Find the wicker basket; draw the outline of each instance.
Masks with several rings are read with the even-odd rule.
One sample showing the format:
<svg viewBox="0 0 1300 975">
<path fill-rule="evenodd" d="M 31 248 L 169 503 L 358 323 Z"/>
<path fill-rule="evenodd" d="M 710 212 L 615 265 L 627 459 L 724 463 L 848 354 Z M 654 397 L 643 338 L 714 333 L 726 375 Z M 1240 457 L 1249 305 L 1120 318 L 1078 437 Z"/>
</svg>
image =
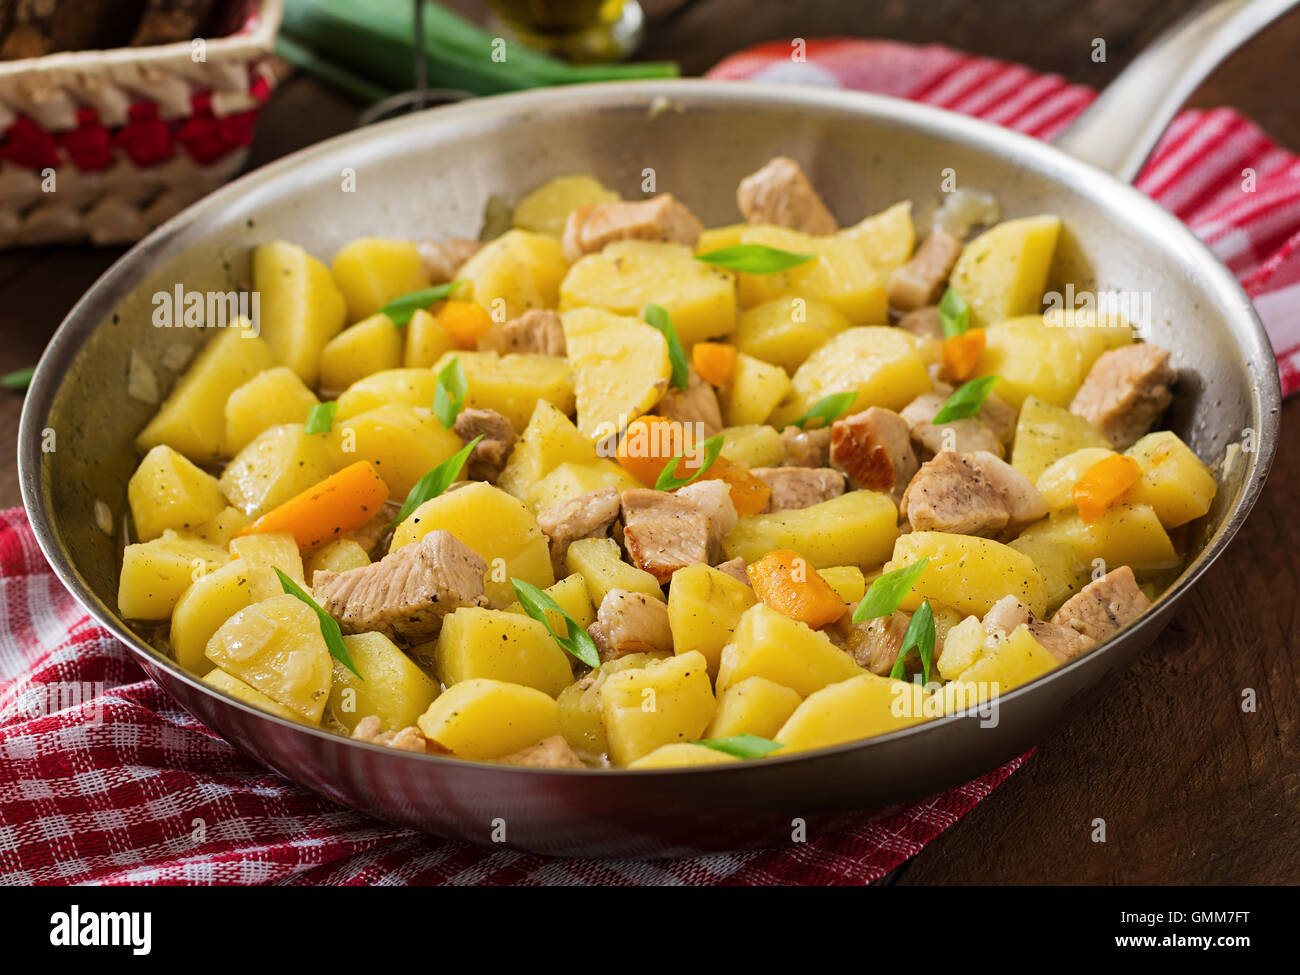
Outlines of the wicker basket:
<svg viewBox="0 0 1300 975">
<path fill-rule="evenodd" d="M 0 248 L 83 241 L 105 244 L 130 243 L 230 177 L 245 161 L 256 117 L 275 84 L 269 61 L 282 13 L 282 0 L 251 0 L 242 5 L 240 27 L 231 35 L 209 40 L 100 51 L 67 52 L 0 64 Z"/>
</svg>

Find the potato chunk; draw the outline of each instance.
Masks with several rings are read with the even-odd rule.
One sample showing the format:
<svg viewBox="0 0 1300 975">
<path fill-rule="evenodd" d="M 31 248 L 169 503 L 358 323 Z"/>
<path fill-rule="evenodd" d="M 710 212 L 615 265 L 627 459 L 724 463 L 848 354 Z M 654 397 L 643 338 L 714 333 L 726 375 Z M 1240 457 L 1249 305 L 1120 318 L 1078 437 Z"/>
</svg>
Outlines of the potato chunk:
<svg viewBox="0 0 1300 975">
<path fill-rule="evenodd" d="M 555 698 L 573 679 L 569 655 L 556 643 L 544 625 L 528 616 L 496 610 L 469 607 L 459 609 L 445 618 L 437 643 L 435 658 L 438 677 L 447 687 L 479 677 L 533 687 Z"/>
<path fill-rule="evenodd" d="M 467 283 L 454 295 L 458 299 L 475 301 L 491 312 L 494 320 L 505 321 L 519 317 L 533 308 L 555 308 L 559 299 L 560 283 L 568 270 L 559 241 L 547 235 L 516 229 L 483 246 L 459 270 L 458 277 Z"/>
<path fill-rule="evenodd" d="M 724 421 L 728 426 L 735 426 L 763 424 L 789 392 L 791 381 L 785 370 L 741 352 L 737 355 L 736 363 L 726 385 L 720 390 L 719 401 Z"/>
<path fill-rule="evenodd" d="M 458 757 L 476 760 L 494 759 L 517 752 L 544 739 L 561 733 L 559 707 L 552 697 L 534 688 L 490 679 L 472 679 L 454 685 L 441 694 L 418 720 L 419 728 L 436 746 Z"/>
<path fill-rule="evenodd" d="M 1217 483 L 1211 471 L 1177 435 L 1170 431 L 1159 431 L 1143 437 L 1124 452 L 1134 458 L 1142 469 L 1142 477 L 1126 496 L 1131 503 L 1151 505 L 1165 528 L 1173 528 L 1205 515 L 1209 510 L 1217 491 Z"/>
<path fill-rule="evenodd" d="M 904 608 L 915 609 L 923 598 L 949 606 L 962 613 L 983 616 L 994 603 L 1009 594 L 1029 606 L 1035 616 L 1042 618 L 1047 607 L 1043 578 L 1029 557 L 1007 545 L 980 537 L 928 531 L 922 531 L 900 536 L 895 544 L 892 558 L 884 567 L 886 572 L 898 570 L 927 557 L 929 561 L 904 604 Z"/>
<path fill-rule="evenodd" d="M 759 603 L 746 611 L 738 622 L 733 643 L 724 648 L 716 684 L 719 694 L 750 677 L 759 676 L 791 689 L 802 696 L 807 696 L 829 684 L 848 679 L 863 672 L 850 656 L 834 644 L 825 634 Z"/>
<path fill-rule="evenodd" d="M 717 674 L 723 647 L 729 642 L 743 613 L 757 602 L 752 587 L 702 562 L 676 571 L 672 576 L 668 600 L 669 621 L 675 653 L 699 652 L 706 658 L 711 675 Z"/>
<path fill-rule="evenodd" d="M 153 418 L 136 438 L 137 448 L 147 451 L 160 444 L 167 444 L 193 460 L 201 462 L 215 461 L 222 455 L 225 442 L 225 405 L 232 392 L 259 373 L 276 365 L 275 358 L 265 342 L 247 329 L 227 328 L 211 339 L 176 383 Z"/>
<path fill-rule="evenodd" d="M 385 314 L 375 314 L 344 330 L 332 338 L 321 351 L 319 384 L 325 390 L 342 391 L 369 375 L 398 368 L 403 365 L 404 335 Z"/>
<path fill-rule="evenodd" d="M 736 307 L 734 276 L 731 272 L 696 261 L 690 248 L 675 243 L 627 240 L 611 244 L 599 252 L 581 257 L 569 270 L 560 288 L 560 309 L 566 311 L 573 309 L 603 309 L 617 316 L 641 316 L 647 303 L 657 303 L 667 310 L 683 344 L 688 348 L 696 342 L 728 334 L 735 327 Z"/>
<path fill-rule="evenodd" d="M 986 343 L 975 369 L 975 376 L 998 375 L 1000 379 L 993 389 L 996 394 L 1018 409 L 1030 395 L 1057 407 L 1068 406 L 1093 364 L 1107 350 L 1132 343 L 1132 328 L 1119 317 L 1100 318 L 1091 312 L 1076 310 L 1046 315 L 1024 315 L 1002 321 L 986 329 Z"/>
<path fill-rule="evenodd" d="M 574 409 L 574 383 L 573 370 L 578 368 L 561 357 L 555 356 L 513 353 L 501 356 L 494 352 L 467 352 L 445 353 L 432 369 L 435 374 L 448 364 L 453 355 L 457 356 L 466 376 L 468 391 L 465 405 L 469 408 L 494 410 L 507 418 L 516 432 L 525 429 L 540 399 L 549 402 L 565 415 Z"/>
<path fill-rule="evenodd" d="M 319 723 L 330 691 L 333 665 L 315 612 L 293 595 L 282 594 L 250 606 L 236 613 L 213 634 L 206 648 L 206 656 L 216 665 L 292 711 L 301 719 L 313 724 Z"/>
<path fill-rule="evenodd" d="M 364 237 L 351 241 L 336 253 L 332 262 L 333 279 L 346 302 L 348 321 L 359 322 L 374 315 L 387 303 L 403 295 L 429 287 L 430 280 L 414 241 Z"/>
<path fill-rule="evenodd" d="M 516 600 L 510 578 L 518 578 L 544 589 L 555 582 L 547 543 L 534 517 L 519 501 L 497 488 L 482 482 L 473 482 L 424 503 L 395 529 L 390 552 L 418 541 L 431 531 L 445 529 L 489 563 L 485 591 L 492 607 L 505 607 Z"/>
<path fill-rule="evenodd" d="M 625 766 L 663 745 L 690 742 L 701 737 L 714 712 L 714 697 L 703 655 L 693 652 L 613 674 L 607 678 L 600 693 L 602 714 L 609 744 L 610 758 L 616 765 Z"/>
<path fill-rule="evenodd" d="M 249 565 L 242 560 L 235 560 L 203 575 L 186 588 L 176 603 L 172 615 L 169 639 L 173 656 L 181 666 L 200 676 L 211 669 L 212 663 L 206 656 L 206 646 L 211 637 L 228 619 L 253 602 L 253 588 L 250 578 L 251 574 L 268 571 Z"/>
<path fill-rule="evenodd" d="M 949 714 L 966 709 L 1035 679 L 1058 666 L 1058 660 L 1029 634 L 1028 626 L 1020 625 L 1005 640 L 984 652 L 976 662 L 943 688 L 944 712 Z"/>
<path fill-rule="evenodd" d="M 531 192 L 520 201 L 513 212 L 512 221 L 515 227 L 547 235 L 559 239 L 562 235 L 568 214 L 579 207 L 619 201 L 619 194 L 606 188 L 591 175 L 579 174 L 554 177 Z"/>
<path fill-rule="evenodd" d="M 372 715 L 380 719 L 383 731 L 394 732 L 414 725 L 437 697 L 440 688 L 413 661 L 386 637 L 376 632 L 344 636 L 350 657 L 360 674 L 360 678 L 337 660 L 333 661 L 333 677 L 327 703 L 329 715 L 351 733 L 362 718 Z"/>
<path fill-rule="evenodd" d="M 849 321 L 839 310 L 825 303 L 787 295 L 760 304 L 743 313 L 740 317 L 734 340 L 740 351 L 769 363 L 780 366 L 788 372 L 794 372 L 811 354 L 831 337 L 849 328 Z"/>
<path fill-rule="evenodd" d="M 394 403 L 400 403 L 419 408 L 432 408 L 437 384 L 437 374 L 430 368 L 400 368 L 376 373 L 357 381 L 338 397 L 337 422 Z"/>
<path fill-rule="evenodd" d="M 742 243 L 764 245 L 795 253 L 813 255 L 815 259 L 784 271 L 766 275 L 740 274 L 738 288 L 741 306 L 748 308 L 783 295 L 792 295 L 827 304 L 837 309 L 855 326 L 883 325 L 888 319 L 884 276 L 869 259 L 860 238 L 839 233 L 825 236 L 814 236 L 790 229 L 768 225 L 758 225 L 747 229 L 740 234 Z"/>
<path fill-rule="evenodd" d="M 253 286 L 261 295 L 261 334 L 276 360 L 292 369 L 308 386 L 314 386 L 318 376 L 320 352 L 331 338 L 342 329 L 347 313 L 345 298 L 336 286 L 328 268 L 300 247 L 283 241 L 273 241 L 254 248 L 252 260 Z"/>
<path fill-rule="evenodd" d="M 171 447 L 160 445 L 150 450 L 128 482 L 127 494 L 138 539 L 145 541 L 158 537 L 167 529 L 185 529 L 200 525 L 219 514 L 226 506 L 217 479 L 199 468 Z"/>
<path fill-rule="evenodd" d="M 608 458 L 596 458 L 581 463 L 567 462 L 560 464 L 529 487 L 523 499 L 531 511 L 539 513 L 572 498 L 607 487 L 613 487 L 620 491 L 643 486 L 620 465 Z"/>
<path fill-rule="evenodd" d="M 629 764 L 628 769 L 645 769 L 698 766 L 734 763 L 742 760 L 734 756 L 706 746 L 692 743 L 674 743 L 660 746 L 650 753 L 639 758 Z"/>
<path fill-rule="evenodd" d="M 752 676 L 730 686 L 719 694 L 715 716 L 705 734 L 706 738 L 723 738 L 746 734 L 773 739 L 801 703 L 802 699 L 798 693 L 764 677 Z"/>
<path fill-rule="evenodd" d="M 658 331 L 636 318 L 620 317 L 596 308 L 582 308 L 564 315 L 564 327 L 569 360 L 576 373 L 575 387 L 578 429 L 591 440 L 600 440 L 616 432 L 632 420 L 646 412 L 657 402 L 667 386 L 671 371 L 666 340 Z"/>
<path fill-rule="evenodd" d="M 562 411 L 546 400 L 539 400 L 533 410 L 528 422 L 513 449 L 497 482 L 498 487 L 522 501 L 532 486 L 565 461 L 584 462 L 597 460 L 596 449 Z"/>
<path fill-rule="evenodd" d="M 290 423 L 305 423 L 313 407 L 319 402 L 316 396 L 290 368 L 279 366 L 260 373 L 233 391 L 225 403 L 225 430 L 224 453 L 228 456 L 234 456 L 261 433 L 270 427 Z"/>
<path fill-rule="evenodd" d="M 264 431 L 235 456 L 224 469 L 219 481 L 222 491 L 231 504 L 250 516 L 258 516 L 311 487 L 335 471 L 339 465 L 336 451 L 326 436 L 305 434 L 302 424 L 284 424 Z"/>
<path fill-rule="evenodd" d="M 145 542 L 127 545 L 123 552 L 118 594 L 118 610 L 127 619 L 164 620 L 169 617 L 178 601 L 194 580 L 228 561 L 229 556 L 223 548 L 202 541 L 196 538 L 182 536 L 168 528 L 158 538 Z"/>
<path fill-rule="evenodd" d="M 1045 215 L 1005 221 L 989 229 L 966 245 L 950 276 L 950 284 L 969 304 L 971 311 L 971 326 L 984 328 L 1015 316 L 1035 312 L 1040 307 L 1062 222 L 1055 216 Z"/>
<path fill-rule="evenodd" d="M 361 460 L 369 461 L 384 481 L 394 499 L 403 500 L 414 484 L 434 467 L 448 459 L 463 447 L 461 440 L 451 431 L 445 429 L 429 410 L 412 407 L 404 403 L 392 403 L 337 422 L 329 436 L 339 456 L 349 463 Z"/>
<path fill-rule="evenodd" d="M 592 604 L 598 607 L 608 592 L 614 588 L 643 593 L 661 599 L 665 598 L 659 583 L 653 575 L 622 560 L 618 543 L 610 538 L 578 539 L 569 545 L 565 559 L 569 572 L 580 574 L 585 581 Z"/>
<path fill-rule="evenodd" d="M 289 720 L 299 720 L 298 714 L 273 700 L 247 683 L 217 668 L 208 671 L 202 678 L 204 683 L 256 708 Z"/>
<path fill-rule="evenodd" d="M 792 752 L 826 747 L 888 733 L 923 721 L 929 716 L 925 704 L 926 692 L 916 684 L 892 679 L 865 672 L 847 680 L 830 685 L 808 696 L 779 730 L 774 739 Z"/>
<path fill-rule="evenodd" d="M 1111 449 L 1108 440 L 1087 421 L 1062 407 L 1052 405 L 1030 394 L 1023 402 L 1016 426 L 1010 464 L 1030 481 L 1036 481 L 1054 462 L 1084 448 L 1096 448 Z"/>
<path fill-rule="evenodd" d="M 897 510 L 888 496 L 870 491 L 851 491 L 840 496 L 808 507 L 743 517 L 722 542 L 727 559 L 738 557 L 752 563 L 774 549 L 788 548 L 798 550 L 816 569 L 852 565 L 868 570 L 875 568 L 888 558 L 898 535 Z"/>
</svg>

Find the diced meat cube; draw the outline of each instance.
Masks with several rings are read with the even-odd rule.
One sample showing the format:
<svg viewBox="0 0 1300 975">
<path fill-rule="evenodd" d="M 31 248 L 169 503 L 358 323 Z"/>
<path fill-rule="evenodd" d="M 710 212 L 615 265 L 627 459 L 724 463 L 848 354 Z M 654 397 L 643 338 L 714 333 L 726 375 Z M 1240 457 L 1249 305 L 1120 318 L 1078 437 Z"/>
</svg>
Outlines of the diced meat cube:
<svg viewBox="0 0 1300 975">
<path fill-rule="evenodd" d="M 454 280 L 457 272 L 464 263 L 480 249 L 481 243 L 475 240 L 458 238 L 453 238 L 439 241 L 424 240 L 417 243 L 417 249 L 431 284 L 442 284 Z"/>
<path fill-rule="evenodd" d="M 828 465 L 831 436 L 831 429 L 827 427 L 810 430 L 804 430 L 795 426 L 787 426 L 781 433 L 781 439 L 786 451 L 782 466 L 808 467 L 824 467 Z"/>
<path fill-rule="evenodd" d="M 748 585 L 752 585 L 747 572 L 747 564 L 742 557 L 737 557 L 732 559 L 718 564 L 714 568 Z"/>
<path fill-rule="evenodd" d="M 543 309 L 529 309 L 521 317 L 502 323 L 493 323 L 478 341 L 478 349 L 486 351 L 494 351 L 502 355 L 511 353 L 562 356 L 566 355 L 566 344 L 560 315 L 554 311 Z"/>
<path fill-rule="evenodd" d="M 541 740 L 536 744 L 496 760 L 500 764 L 513 766 L 557 769 L 562 768 L 585 768 L 584 764 L 571 747 L 563 735 L 555 735 Z"/>
<path fill-rule="evenodd" d="M 1129 566 L 1122 566 L 1109 572 L 1100 579 L 1090 583 L 1063 604 L 1052 617 L 1052 623 L 1067 627 L 1098 643 L 1102 642 L 1139 618 L 1152 604 L 1138 586 L 1132 570 Z"/>
<path fill-rule="evenodd" d="M 1009 446 L 1013 438 L 1018 418 L 1018 411 L 995 393 L 989 393 L 975 417 L 989 428 L 1002 444 Z"/>
<path fill-rule="evenodd" d="M 772 224 L 816 235 L 828 235 L 837 231 L 838 223 L 795 160 L 780 156 L 774 158 L 757 171 L 744 178 L 738 186 L 737 201 L 740 210 L 750 224 Z"/>
<path fill-rule="evenodd" d="M 689 372 L 689 382 L 685 391 L 671 385 L 659 401 L 654 413 L 686 425 L 695 433 L 702 433 L 703 437 L 696 436 L 696 442 L 721 432 L 723 425 L 719 403 L 714 387 L 702 379 L 692 367 Z"/>
<path fill-rule="evenodd" d="M 362 718 L 355 727 L 351 735 L 351 739 L 385 746 L 399 750 L 417 753 L 425 753 L 429 751 L 429 742 L 417 726 L 409 726 L 394 732 L 386 732 L 382 730 L 382 722 L 377 716 L 369 715 Z"/>
<path fill-rule="evenodd" d="M 453 427 L 455 433 L 466 445 L 478 437 L 482 437 L 471 453 L 466 469 L 469 479 L 494 483 L 501 472 L 517 438 L 509 420 L 498 412 L 488 409 L 476 409 L 466 408 L 459 413 Z"/>
<path fill-rule="evenodd" d="M 910 260 L 892 273 L 888 285 L 888 298 L 891 305 L 903 311 L 912 311 L 937 302 L 943 294 L 949 276 L 962 250 L 963 244 L 957 237 L 936 228 L 922 243 Z"/>
<path fill-rule="evenodd" d="M 844 648 L 858 665 L 879 675 L 888 675 L 894 666 L 910 621 L 910 615 L 901 611 L 896 611 L 890 616 L 877 618 L 852 625 L 846 640 Z"/>
<path fill-rule="evenodd" d="M 587 629 L 598 649 L 603 662 L 633 653 L 673 652 L 673 644 L 666 602 L 643 593 L 635 593 L 615 588 L 605 595 L 597 612 L 597 619 Z"/>
<path fill-rule="evenodd" d="M 620 497 L 624 531 L 624 545 L 635 564 L 654 575 L 661 582 L 667 582 L 676 570 L 698 562 L 716 563 L 720 555 L 722 538 L 736 525 L 737 515 L 726 484 L 716 479 L 697 482 L 672 493 L 647 489 L 633 489 L 623 492 Z"/>
<path fill-rule="evenodd" d="M 931 339 L 940 340 L 944 338 L 940 314 L 937 305 L 928 305 L 908 312 L 898 321 L 898 327 L 903 329 L 922 339 Z"/>
<path fill-rule="evenodd" d="M 1032 484 L 1018 472 L 993 455 L 982 451 L 969 454 L 942 451 L 921 467 L 906 489 L 899 510 L 916 532 L 930 530 L 994 538 L 1008 528 L 1026 524 L 1045 516 L 1048 510 L 1046 502 Z"/>
<path fill-rule="evenodd" d="M 674 242 L 693 248 L 703 230 L 703 225 L 688 209 L 670 194 L 664 193 L 643 201 L 619 201 L 580 207 L 571 212 L 566 221 L 562 242 L 565 257 L 571 264 L 587 253 L 598 252 L 610 243 L 623 240 L 641 240 Z"/>
<path fill-rule="evenodd" d="M 1068 627 L 1034 618 L 1026 605 L 1018 601 L 1014 596 L 1007 595 L 992 606 L 984 617 L 983 627 L 990 636 L 1000 640 L 1004 639 L 1020 626 L 1026 626 L 1031 636 L 1059 661 L 1064 662 L 1078 656 L 1094 645 L 1095 641 Z"/>
<path fill-rule="evenodd" d="M 909 427 L 899 414 L 881 407 L 871 407 L 866 410 L 835 421 L 831 427 L 830 464 L 847 475 L 853 487 L 890 494 L 897 502 L 919 466 L 911 441 Z"/>
<path fill-rule="evenodd" d="M 1010 594 L 1001 598 L 989 608 L 984 617 L 982 623 L 985 632 L 991 636 L 995 635 L 1004 638 L 1020 626 L 1028 624 L 1032 617 L 1029 607 Z"/>
<path fill-rule="evenodd" d="M 485 560 L 445 530 L 430 531 L 417 543 L 409 544 L 391 553 L 376 563 L 338 573 L 326 570 L 316 571 L 311 582 L 315 597 L 325 611 L 336 619 L 344 633 L 379 632 L 395 641 L 410 645 L 427 642 L 438 635 L 444 616 L 462 607 L 485 605 L 484 578 L 487 568 Z"/>
<path fill-rule="evenodd" d="M 538 516 L 538 525 L 549 541 L 551 557 L 557 576 L 563 571 L 567 551 L 572 542 L 585 538 L 604 537 L 619 514 L 620 502 L 618 489 L 607 487 L 569 499 L 543 511 Z"/>
<path fill-rule="evenodd" d="M 753 468 L 750 473 L 767 484 L 772 491 L 766 511 L 773 512 L 806 508 L 841 495 L 844 491 L 844 478 L 841 473 L 830 468 L 807 468 L 785 466 L 770 468 Z"/>
<path fill-rule="evenodd" d="M 1169 363 L 1169 353 L 1161 347 L 1145 343 L 1139 343 L 1108 350 L 1097 359 L 1071 402 L 1069 410 L 1093 424 L 1110 440 L 1115 449 L 1121 450 L 1130 446 L 1151 427 L 1172 401 L 1171 387 L 1178 377 Z"/>
<path fill-rule="evenodd" d="M 947 399 L 946 395 L 934 392 L 920 395 L 901 411 L 900 416 L 908 425 L 912 441 L 923 450 L 926 457 L 946 449 L 961 453 L 986 451 L 1000 457 L 1005 456 L 1005 447 L 993 429 L 978 416 L 954 420 L 940 425 L 934 425 L 932 421 L 942 408 Z"/>
</svg>

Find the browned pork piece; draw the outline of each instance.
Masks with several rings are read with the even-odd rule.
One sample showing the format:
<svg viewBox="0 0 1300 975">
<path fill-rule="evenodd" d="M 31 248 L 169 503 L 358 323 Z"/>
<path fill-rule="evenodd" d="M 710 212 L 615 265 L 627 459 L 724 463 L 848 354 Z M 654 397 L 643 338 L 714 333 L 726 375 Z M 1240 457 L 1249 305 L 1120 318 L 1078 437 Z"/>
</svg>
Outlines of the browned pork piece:
<svg viewBox="0 0 1300 975">
<path fill-rule="evenodd" d="M 1138 586 L 1132 569 L 1126 565 L 1109 572 L 1100 579 L 1090 583 L 1063 604 L 1052 617 L 1052 623 L 1069 629 L 1095 642 L 1102 642 L 1136 620 L 1151 606 L 1151 602 Z"/>
<path fill-rule="evenodd" d="M 941 319 L 937 305 L 928 305 L 909 312 L 902 317 L 898 323 L 899 327 L 920 338 L 941 340 L 944 338 Z"/>
<path fill-rule="evenodd" d="M 607 487 L 574 497 L 542 511 L 538 516 L 538 525 L 548 539 L 553 565 L 558 576 L 564 570 L 566 552 L 572 542 L 585 538 L 604 537 L 619 514 L 620 500 L 617 488 Z"/>
<path fill-rule="evenodd" d="M 703 433 L 703 439 L 721 432 L 723 425 L 719 403 L 714 387 L 703 379 L 692 367 L 689 371 L 689 382 L 685 390 L 670 385 L 653 411 L 658 415 L 679 422 L 696 432 Z"/>
<path fill-rule="evenodd" d="M 926 457 L 946 449 L 962 453 L 986 451 L 1000 458 L 1006 454 L 1004 444 L 992 426 L 983 419 L 983 410 L 974 417 L 958 419 L 936 426 L 932 421 L 942 408 L 950 393 L 932 392 L 920 395 L 901 411 L 900 416 L 908 425 L 911 438 L 915 445 L 920 448 Z"/>
<path fill-rule="evenodd" d="M 962 241 L 942 230 L 933 230 L 909 261 L 891 273 L 888 285 L 888 300 L 893 307 L 909 312 L 937 302 L 942 295 L 952 269 L 962 250 Z"/>
<path fill-rule="evenodd" d="M 536 744 L 495 760 L 501 764 L 524 767 L 549 768 L 581 768 L 586 767 L 562 735 L 556 735 L 541 740 Z"/>
<path fill-rule="evenodd" d="M 737 204 L 749 224 L 773 224 L 815 235 L 828 235 L 837 231 L 838 223 L 794 159 L 778 156 L 742 180 L 737 189 Z"/>
<path fill-rule="evenodd" d="M 750 473 L 767 484 L 772 491 L 766 511 L 773 512 L 806 508 L 842 495 L 844 491 L 844 478 L 841 473 L 826 467 L 810 468 L 785 466 L 769 468 L 753 468 Z"/>
<path fill-rule="evenodd" d="M 737 557 L 718 564 L 714 568 L 748 585 L 752 585 L 747 573 L 747 564 L 742 557 Z"/>
<path fill-rule="evenodd" d="M 440 630 L 443 617 L 461 607 L 485 605 L 484 580 L 486 561 L 445 530 L 430 531 L 420 541 L 400 548 L 374 564 L 337 573 L 326 570 L 316 571 L 311 582 L 315 597 L 325 611 L 338 620 L 344 633 L 378 632 L 407 646 L 432 640 Z"/>
<path fill-rule="evenodd" d="M 633 653 L 673 652 L 673 644 L 666 602 L 644 593 L 637 593 L 615 588 L 606 593 L 597 612 L 597 618 L 587 629 L 598 648 L 602 662 Z"/>
<path fill-rule="evenodd" d="M 520 317 L 503 323 L 493 323 L 478 341 L 478 349 L 486 351 L 494 351 L 502 355 L 511 353 L 562 356 L 566 355 L 566 344 L 560 315 L 554 311 L 542 309 L 530 309 Z"/>
<path fill-rule="evenodd" d="M 1004 639 L 1021 625 L 1027 626 L 1030 635 L 1058 660 L 1064 662 L 1074 658 L 1093 646 L 1094 642 L 1069 628 L 1055 623 L 1035 619 L 1027 606 L 1017 600 L 1014 596 L 1007 595 L 990 607 L 983 620 L 983 627 L 986 633 L 999 639 Z"/>
<path fill-rule="evenodd" d="M 831 429 L 827 427 L 810 430 L 804 430 L 795 426 L 787 426 L 780 434 L 785 450 L 785 456 L 781 466 L 810 467 L 825 467 L 829 462 L 829 453 L 831 437 Z"/>
<path fill-rule="evenodd" d="M 429 752 L 428 741 L 418 727 L 409 726 L 394 732 L 383 732 L 381 719 L 372 714 L 362 718 L 355 727 L 351 735 L 352 739 L 390 747 L 399 750 L 421 753 Z"/>
<path fill-rule="evenodd" d="M 625 491 L 620 496 L 626 550 L 635 564 L 654 575 L 661 582 L 667 582 L 676 570 L 702 561 L 714 565 L 720 558 L 722 538 L 735 526 L 738 517 L 726 484 L 719 480 L 702 480 L 672 493 L 639 488 Z"/>
<path fill-rule="evenodd" d="M 891 616 L 878 618 L 851 625 L 843 647 L 854 659 L 857 664 L 879 675 L 888 675 L 892 670 L 910 622 L 910 615 L 901 611 L 895 611 Z"/>
<path fill-rule="evenodd" d="M 1171 387 L 1178 377 L 1169 363 L 1169 352 L 1158 346 L 1143 343 L 1124 346 L 1104 352 L 1093 365 L 1070 405 L 1070 412 L 1082 417 L 1100 429 L 1118 451 L 1130 446 L 1150 428 L 1172 401 Z"/>
<path fill-rule="evenodd" d="M 432 284 L 442 284 L 454 280 L 458 269 L 483 246 L 479 241 L 459 238 L 452 238 L 444 240 L 423 240 L 417 243 L 417 250 Z"/>
<path fill-rule="evenodd" d="M 1046 516 L 1049 508 L 1040 493 L 1023 475 L 994 455 L 984 451 L 965 453 L 942 451 L 920 468 L 908 485 L 900 505 L 900 513 L 916 531 L 935 531 L 993 537 Z"/>
<path fill-rule="evenodd" d="M 472 450 L 467 466 L 467 475 L 472 480 L 480 480 L 495 483 L 507 460 L 517 437 L 508 419 L 494 410 L 465 408 L 459 413 L 452 430 L 466 445 L 478 437 L 483 437 Z"/>
<path fill-rule="evenodd" d="M 641 240 L 675 242 L 693 248 L 704 228 L 696 217 L 670 194 L 664 193 L 642 201 L 620 201 L 579 207 L 570 213 L 566 221 L 562 241 L 565 259 L 572 263 L 585 254 L 597 252 L 610 243 L 623 240 Z"/>
<path fill-rule="evenodd" d="M 899 414 L 881 407 L 871 407 L 866 410 L 835 421 L 831 427 L 830 464 L 847 475 L 853 487 L 890 494 L 896 503 L 919 466 L 911 441 L 909 427 Z"/>
</svg>

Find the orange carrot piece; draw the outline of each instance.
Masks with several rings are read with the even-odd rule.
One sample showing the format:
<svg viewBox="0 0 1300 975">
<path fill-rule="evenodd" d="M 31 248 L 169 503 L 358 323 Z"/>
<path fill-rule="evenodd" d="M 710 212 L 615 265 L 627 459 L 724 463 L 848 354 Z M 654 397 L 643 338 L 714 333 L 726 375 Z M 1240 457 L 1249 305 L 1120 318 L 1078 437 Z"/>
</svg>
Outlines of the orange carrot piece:
<svg viewBox="0 0 1300 975">
<path fill-rule="evenodd" d="M 741 517 L 757 514 L 765 510 L 770 500 L 771 489 L 765 482 L 751 474 L 746 465 L 718 456 L 712 466 L 701 475 L 701 480 L 717 479 L 725 482 L 728 486 L 732 502 Z"/>
<path fill-rule="evenodd" d="M 755 593 L 764 604 L 793 619 L 803 622 L 812 627 L 819 627 L 835 621 L 844 615 L 848 608 L 844 601 L 816 571 L 808 560 L 794 550 L 783 549 L 770 552 L 746 569 Z"/>
<path fill-rule="evenodd" d="M 284 502 L 238 532 L 236 537 L 261 533 L 290 532 L 301 549 L 307 550 L 363 526 L 374 518 L 389 495 L 389 488 L 368 461 L 359 461 L 326 478 L 311 488 Z"/>
<path fill-rule="evenodd" d="M 477 302 L 451 299 L 443 302 L 435 314 L 436 319 L 446 330 L 456 344 L 463 349 L 473 349 L 477 347 L 478 339 L 492 326 L 492 319 L 487 310 Z"/>
<path fill-rule="evenodd" d="M 1124 455 L 1114 454 L 1101 460 L 1088 469 L 1073 488 L 1073 496 L 1081 518 L 1086 523 L 1096 520 L 1121 499 L 1142 476 L 1141 468 L 1133 458 Z"/>
<path fill-rule="evenodd" d="M 707 382 L 715 386 L 721 386 L 730 378 L 737 361 L 737 348 L 732 344 L 715 342 L 698 342 L 692 348 L 692 363 L 697 373 Z"/>
<path fill-rule="evenodd" d="M 986 345 L 986 334 L 983 329 L 973 328 L 961 334 L 952 336 L 944 340 L 942 346 L 942 360 L 946 374 L 953 382 L 963 382 L 972 374 Z"/>
<path fill-rule="evenodd" d="M 675 472 L 678 477 L 687 477 L 702 463 L 702 451 L 696 452 L 689 431 L 676 421 L 647 413 L 628 424 L 617 450 L 617 460 L 628 472 L 648 486 L 653 487 L 666 464 L 676 457 L 683 456 Z"/>
</svg>

